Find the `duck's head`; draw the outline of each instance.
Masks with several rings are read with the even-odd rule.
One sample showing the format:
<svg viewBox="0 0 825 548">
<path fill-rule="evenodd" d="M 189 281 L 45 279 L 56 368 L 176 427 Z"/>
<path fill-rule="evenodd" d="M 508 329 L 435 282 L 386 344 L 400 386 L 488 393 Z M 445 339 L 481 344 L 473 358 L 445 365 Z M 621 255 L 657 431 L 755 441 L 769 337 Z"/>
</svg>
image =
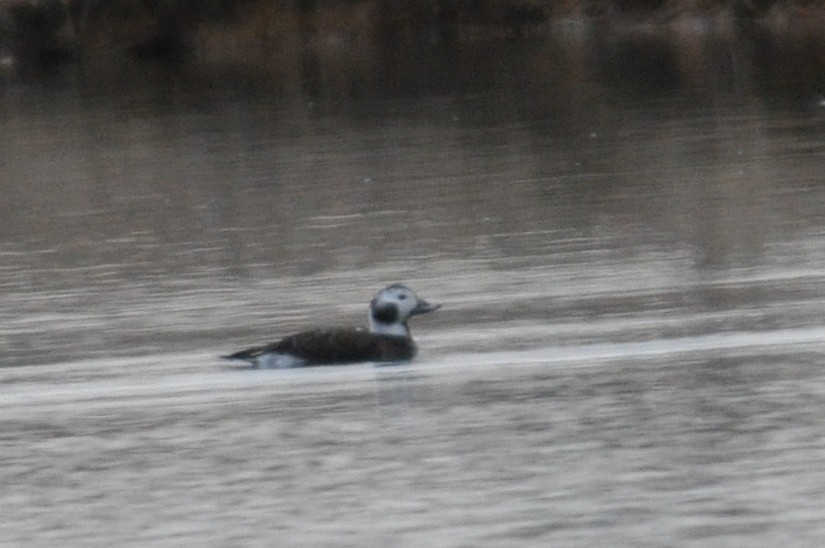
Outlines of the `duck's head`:
<svg viewBox="0 0 825 548">
<path fill-rule="evenodd" d="M 410 317 L 430 312 L 438 309 L 442 305 L 433 305 L 420 298 L 410 289 L 402 284 L 393 284 L 378 292 L 371 301 L 369 311 L 370 330 L 375 333 L 400 336 L 409 336 L 409 330 L 406 324 Z"/>
</svg>

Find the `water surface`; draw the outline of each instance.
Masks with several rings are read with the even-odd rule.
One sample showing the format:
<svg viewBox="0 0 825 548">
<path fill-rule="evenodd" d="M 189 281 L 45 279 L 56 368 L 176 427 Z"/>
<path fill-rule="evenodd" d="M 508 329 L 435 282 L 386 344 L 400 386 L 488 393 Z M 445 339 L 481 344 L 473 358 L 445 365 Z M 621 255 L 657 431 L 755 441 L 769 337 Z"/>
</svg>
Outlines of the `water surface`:
<svg viewBox="0 0 825 548">
<path fill-rule="evenodd" d="M 825 188 L 822 184 L 825 116 L 814 100 L 772 100 L 735 86 L 706 90 L 675 86 L 641 92 L 597 79 L 518 88 L 525 73 L 516 71 L 513 82 L 345 98 L 310 98 L 221 85 L 208 89 L 175 79 L 98 90 L 81 80 L 4 82 L 0 139 L 3 167 L 0 238 L 0 360 L 4 539 L 24 544 L 407 545 L 767 546 L 820 544 L 823 540 L 824 333 L 821 327 L 825 278 Z M 368 299 L 380 286 L 401 280 L 444 308 L 412 325 L 422 353 L 410 366 L 252 372 L 230 369 L 215 356 L 317 324 L 363 323 Z"/>
</svg>

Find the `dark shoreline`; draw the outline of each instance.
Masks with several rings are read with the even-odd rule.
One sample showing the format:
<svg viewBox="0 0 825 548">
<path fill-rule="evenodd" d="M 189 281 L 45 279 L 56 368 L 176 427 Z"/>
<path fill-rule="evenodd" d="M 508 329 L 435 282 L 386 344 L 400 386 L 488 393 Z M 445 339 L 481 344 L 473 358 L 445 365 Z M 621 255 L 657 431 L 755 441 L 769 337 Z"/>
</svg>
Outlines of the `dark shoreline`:
<svg viewBox="0 0 825 548">
<path fill-rule="evenodd" d="M 374 47 L 445 47 L 476 40 L 529 40 L 560 27 L 593 26 L 601 32 L 610 30 L 670 32 L 692 26 L 737 29 L 758 29 L 776 34 L 825 33 L 825 6 L 811 1 L 739 0 L 732 2 L 664 2 L 660 0 L 630 0 L 562 2 L 535 0 L 510 1 L 502 0 L 411 0 L 387 3 L 376 0 L 335 1 L 297 0 L 275 4 L 261 0 L 247 0 L 200 2 L 189 0 L 166 2 L 127 0 L 99 3 L 88 0 L 0 0 L 0 53 L 20 64 L 47 66 L 68 62 L 126 58 L 172 62 L 196 59 L 209 63 L 225 61 L 214 49 L 228 50 L 249 45 L 322 49 L 367 41 Z"/>
<path fill-rule="evenodd" d="M 0 80 L 79 73 L 93 87 L 105 89 L 158 78 L 193 81 L 197 85 L 219 85 L 221 81 L 241 83 L 250 91 L 258 85 L 271 92 L 317 100 L 408 93 L 436 93 L 471 87 L 482 91 L 496 86 L 503 73 L 517 71 L 535 88 L 549 83 L 566 86 L 596 80 L 612 89 L 633 86 L 645 91 L 682 88 L 722 90 L 741 85 L 762 95 L 780 95 L 805 98 L 821 96 L 825 90 L 825 6 L 809 1 L 738 0 L 732 3 L 706 2 L 700 10 L 695 2 L 620 1 L 606 2 L 404 1 L 390 4 L 376 0 L 331 1 L 305 0 L 276 4 L 262 0 L 203 2 L 184 0 L 162 3 L 126 1 L 93 4 L 89 1 L 0 2 Z M 712 80 L 720 65 L 728 66 L 740 83 Z"/>
</svg>

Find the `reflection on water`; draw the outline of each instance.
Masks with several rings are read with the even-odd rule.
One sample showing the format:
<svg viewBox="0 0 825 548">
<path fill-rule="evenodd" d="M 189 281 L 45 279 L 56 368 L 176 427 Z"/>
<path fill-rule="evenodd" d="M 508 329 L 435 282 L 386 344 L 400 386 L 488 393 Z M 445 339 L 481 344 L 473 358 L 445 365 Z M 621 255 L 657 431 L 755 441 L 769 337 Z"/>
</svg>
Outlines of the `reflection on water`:
<svg viewBox="0 0 825 548">
<path fill-rule="evenodd" d="M 823 194 L 817 187 L 822 156 L 822 114 L 810 109 L 770 109 L 754 104 L 726 108 L 689 104 L 682 95 L 650 104 L 600 104 L 563 117 L 526 118 L 495 94 L 387 102 L 353 113 L 259 100 L 223 102 L 204 109 L 158 110 L 134 103 L 128 108 L 66 100 L 65 94 L 18 97 L 3 126 L 7 177 L 2 207 L 3 301 L 7 365 L 38 363 L 97 354 L 131 355 L 145 351 L 186 350 L 192 342 L 223 347 L 227 324 L 254 337 L 275 325 L 291 327 L 318 316 L 331 298 L 333 320 L 359 313 L 373 289 L 398 278 L 449 300 L 454 314 L 433 320 L 441 330 L 460 321 L 566 323 L 586 314 L 672 315 L 760 307 L 792 298 L 806 319 L 821 286 Z"/>
<path fill-rule="evenodd" d="M 123 539 L 239 542 L 255 530 L 312 545 L 340 541 L 362 546 L 398 539 L 417 546 L 427 533 L 448 544 L 499 545 L 506 539 L 601 545 L 740 543 L 774 545 L 792 538 L 822 542 L 821 520 L 822 358 L 825 342 L 820 330 L 825 282 L 825 190 L 822 184 L 825 114 L 811 102 L 772 102 L 723 84 L 723 74 L 708 74 L 722 89 L 685 88 L 674 83 L 643 94 L 605 79 L 523 86 L 523 70 L 478 88 L 313 101 L 223 87 L 200 90 L 175 80 L 110 94 L 81 84 L 4 83 L 0 137 L 3 166 L 0 237 L 0 290 L 4 439 L 13 442 L 2 463 L 16 541 L 43 533 L 52 539 L 122 543 Z M 338 368 L 283 372 L 228 372 L 213 356 L 314 324 L 360 322 L 375 288 L 401 280 L 445 305 L 439 314 L 414 325 L 422 356 L 409 368 Z M 66 516 L 37 510 L 55 504 L 68 508 Z"/>
</svg>

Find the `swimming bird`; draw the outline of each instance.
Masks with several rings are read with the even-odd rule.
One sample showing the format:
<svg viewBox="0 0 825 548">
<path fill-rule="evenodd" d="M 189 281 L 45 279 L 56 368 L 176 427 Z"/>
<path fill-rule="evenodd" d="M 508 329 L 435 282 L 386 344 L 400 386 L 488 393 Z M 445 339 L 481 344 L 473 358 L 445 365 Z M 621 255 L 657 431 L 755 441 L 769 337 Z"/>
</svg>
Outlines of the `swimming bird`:
<svg viewBox="0 0 825 548">
<path fill-rule="evenodd" d="M 417 349 L 407 324 L 410 317 L 438 310 L 441 306 L 431 304 L 420 298 L 405 285 L 396 283 L 388 286 L 374 296 L 369 305 L 369 329 L 351 328 L 316 329 L 301 332 L 272 343 L 243 350 L 221 357 L 230 360 L 245 360 L 257 368 L 285 368 L 365 362 L 397 362 L 410 360 L 416 355 Z"/>
</svg>

